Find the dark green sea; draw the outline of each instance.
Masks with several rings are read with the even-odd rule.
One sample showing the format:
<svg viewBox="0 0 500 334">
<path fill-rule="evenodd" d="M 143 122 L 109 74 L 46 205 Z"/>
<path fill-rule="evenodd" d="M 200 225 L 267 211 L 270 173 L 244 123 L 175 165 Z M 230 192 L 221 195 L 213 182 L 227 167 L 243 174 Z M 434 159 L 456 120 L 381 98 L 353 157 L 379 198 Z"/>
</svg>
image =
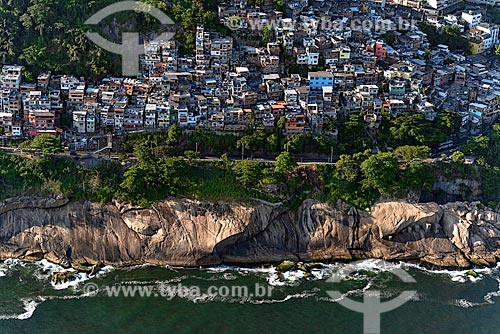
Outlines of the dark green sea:
<svg viewBox="0 0 500 334">
<path fill-rule="evenodd" d="M 370 260 L 357 264 L 337 283 L 331 283 L 329 278 L 343 272 L 345 264 L 329 265 L 315 271 L 315 278 L 300 278 L 300 272 L 287 273 L 281 282 L 273 267 L 251 268 L 222 267 L 203 269 L 187 269 L 147 266 L 122 269 L 105 268 L 96 277 L 53 286 L 50 277 L 58 268 L 45 262 L 31 263 L 14 260 L 0 263 L 0 333 L 243 333 L 363 333 L 363 316 L 342 306 L 330 297 L 327 291 L 336 290 L 342 292 L 345 298 L 362 301 L 364 291 L 379 290 L 383 301 L 393 299 L 405 290 L 416 290 L 417 294 L 409 301 L 395 310 L 381 314 L 381 333 L 441 333 L 445 334 L 500 333 L 500 272 L 499 268 L 478 270 L 479 278 L 473 278 L 464 271 L 431 271 L 404 264 L 392 264 L 380 270 L 378 261 Z M 271 295 L 262 297 L 215 296 L 205 294 L 205 290 L 212 286 L 247 286 L 252 292 L 256 284 L 263 287 L 273 286 Z M 153 286 L 170 287 L 169 294 L 154 292 L 150 297 L 128 296 L 108 297 L 107 290 L 111 286 Z M 415 279 L 416 283 L 404 283 L 392 272 L 394 268 L 404 270 Z M 202 292 L 195 296 L 175 292 L 180 285 Z M 88 291 L 89 283 L 100 288 L 94 297 Z"/>
</svg>

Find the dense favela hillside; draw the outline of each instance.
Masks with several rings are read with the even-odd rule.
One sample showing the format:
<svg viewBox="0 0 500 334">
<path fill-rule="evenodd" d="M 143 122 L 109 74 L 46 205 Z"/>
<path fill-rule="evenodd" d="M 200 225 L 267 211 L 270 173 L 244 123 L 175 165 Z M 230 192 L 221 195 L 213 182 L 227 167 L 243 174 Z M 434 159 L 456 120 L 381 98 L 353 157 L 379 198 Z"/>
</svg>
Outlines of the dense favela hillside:
<svg viewBox="0 0 500 334">
<path fill-rule="evenodd" d="M 490 264 L 496 261 L 500 188 L 500 126 L 496 123 L 500 98 L 497 66 L 494 16 L 469 11 L 457 14 L 454 23 L 441 29 L 432 26 L 420 10 L 391 5 L 338 3 L 310 5 L 307 1 L 247 1 L 226 3 L 194 1 L 147 1 L 175 19 L 176 41 L 146 42 L 137 77 L 121 77 L 121 59 L 93 45 L 84 34 L 91 28 L 110 40 L 119 41 L 124 31 L 157 32 L 163 29 L 154 18 L 142 13 L 116 13 L 95 27 L 85 27 L 85 20 L 104 7 L 117 1 L 3 1 L 0 5 L 2 32 L 0 44 L 2 99 L 0 173 L 0 257 L 47 258 L 66 265 L 101 261 L 117 264 L 150 262 L 191 265 L 231 262 L 264 262 L 285 259 L 350 259 L 368 257 L 418 260 L 445 266 Z M 409 29 L 355 31 L 346 25 L 359 17 L 367 21 L 379 17 L 388 20 L 405 17 L 418 22 Z M 303 21 L 304 15 L 317 23 L 345 15 L 344 26 L 334 31 Z M 252 17 L 277 20 L 280 24 L 252 28 Z"/>
</svg>

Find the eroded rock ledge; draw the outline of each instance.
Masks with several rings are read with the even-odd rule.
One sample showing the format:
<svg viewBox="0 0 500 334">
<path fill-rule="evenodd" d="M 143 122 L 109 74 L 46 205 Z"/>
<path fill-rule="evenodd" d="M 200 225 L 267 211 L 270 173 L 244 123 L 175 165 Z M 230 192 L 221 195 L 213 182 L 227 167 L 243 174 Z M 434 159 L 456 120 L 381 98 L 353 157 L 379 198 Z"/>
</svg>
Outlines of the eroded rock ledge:
<svg viewBox="0 0 500 334">
<path fill-rule="evenodd" d="M 67 266 L 79 266 L 83 263 L 92 264 L 100 261 L 117 266 L 145 263 L 191 266 L 231 263 L 243 264 L 277 262 L 286 259 L 297 261 L 321 260 L 325 261 L 370 258 L 381 258 L 389 260 L 413 260 L 446 267 L 467 267 L 473 264 L 492 265 L 500 258 L 500 215 L 476 202 L 466 203 L 459 202 L 440 205 L 434 203 L 414 204 L 403 202 L 387 202 L 374 205 L 369 212 L 359 211 L 343 203 L 332 206 L 313 200 L 306 200 L 296 212 L 258 202 L 247 204 L 201 202 L 184 199 L 169 199 L 148 210 L 87 202 L 76 203 L 61 199 L 19 198 L 1 202 L 0 207 L 0 259 L 19 258 L 34 260 L 43 258 Z"/>
</svg>

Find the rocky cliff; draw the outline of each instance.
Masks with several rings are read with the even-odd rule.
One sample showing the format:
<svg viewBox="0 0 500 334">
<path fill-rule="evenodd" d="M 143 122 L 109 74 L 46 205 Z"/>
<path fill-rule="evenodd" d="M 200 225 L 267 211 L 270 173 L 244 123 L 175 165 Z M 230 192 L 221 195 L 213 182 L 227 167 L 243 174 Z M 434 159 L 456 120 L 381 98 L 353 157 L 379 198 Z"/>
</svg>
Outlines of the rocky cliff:
<svg viewBox="0 0 500 334">
<path fill-rule="evenodd" d="M 116 205 L 102 205 L 90 202 L 76 203 L 55 199 L 21 198 L 0 203 L 0 259 L 10 258 L 45 259 L 67 266 L 78 266 L 84 263 L 91 264 L 98 261 L 113 265 L 124 265 L 146 263 L 191 266 L 227 263 L 252 263 L 275 262 L 285 259 L 306 261 L 315 260 L 357 259 L 370 257 L 394 260 L 415 260 L 437 265 L 466 267 L 473 263 L 492 264 L 500 258 L 500 214 L 486 209 L 479 203 L 452 203 L 440 205 L 434 203 L 414 204 L 403 202 L 385 202 L 373 206 L 369 212 L 359 211 L 343 203 L 332 206 L 313 200 L 306 200 L 297 211 L 258 202 L 245 204 L 200 202 L 183 199 L 167 200 L 150 209 L 137 209 Z"/>
</svg>

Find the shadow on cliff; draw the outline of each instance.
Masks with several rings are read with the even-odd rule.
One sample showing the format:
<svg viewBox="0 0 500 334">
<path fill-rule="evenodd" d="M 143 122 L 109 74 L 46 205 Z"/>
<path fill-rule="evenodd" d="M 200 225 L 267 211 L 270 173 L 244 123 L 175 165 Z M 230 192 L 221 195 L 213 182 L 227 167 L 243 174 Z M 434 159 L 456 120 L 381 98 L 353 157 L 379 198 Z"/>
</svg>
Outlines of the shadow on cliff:
<svg viewBox="0 0 500 334">
<path fill-rule="evenodd" d="M 350 247 L 361 247 L 353 236 L 353 223 L 339 212 L 331 221 L 335 222 L 335 227 L 325 227 L 325 210 L 320 212 L 312 207 L 317 201 L 307 201 L 296 211 L 285 208 L 274 208 L 268 217 L 262 217 L 259 210 L 254 210 L 249 223 L 242 232 L 231 236 L 221 241 L 214 246 L 212 253 L 199 261 L 199 265 L 218 263 L 261 263 L 278 262 L 286 259 L 294 261 L 308 261 L 313 258 L 317 250 L 332 249 L 340 246 L 345 249 L 341 253 L 347 252 Z M 348 240 L 347 245 L 343 242 Z"/>
</svg>

